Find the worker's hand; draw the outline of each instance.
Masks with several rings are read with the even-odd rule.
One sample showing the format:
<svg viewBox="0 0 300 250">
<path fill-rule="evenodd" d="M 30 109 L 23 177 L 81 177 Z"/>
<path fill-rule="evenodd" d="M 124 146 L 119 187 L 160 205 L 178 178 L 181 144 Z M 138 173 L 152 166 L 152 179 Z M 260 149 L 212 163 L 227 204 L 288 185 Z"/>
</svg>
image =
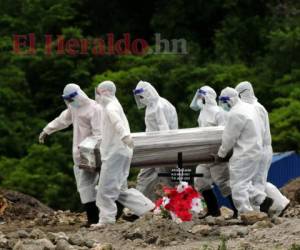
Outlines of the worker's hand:
<svg viewBox="0 0 300 250">
<path fill-rule="evenodd" d="M 47 139 L 48 134 L 46 132 L 42 131 L 39 136 L 39 142 L 40 144 L 44 144 L 46 137 Z"/>
<path fill-rule="evenodd" d="M 129 148 L 133 149 L 134 147 L 134 143 L 132 138 L 129 134 L 128 136 L 126 136 L 122 139 L 123 143 L 129 147 Z"/>
<path fill-rule="evenodd" d="M 224 162 L 227 160 L 225 158 L 221 158 L 218 154 L 211 154 L 211 155 L 213 158 L 215 163 Z"/>
</svg>

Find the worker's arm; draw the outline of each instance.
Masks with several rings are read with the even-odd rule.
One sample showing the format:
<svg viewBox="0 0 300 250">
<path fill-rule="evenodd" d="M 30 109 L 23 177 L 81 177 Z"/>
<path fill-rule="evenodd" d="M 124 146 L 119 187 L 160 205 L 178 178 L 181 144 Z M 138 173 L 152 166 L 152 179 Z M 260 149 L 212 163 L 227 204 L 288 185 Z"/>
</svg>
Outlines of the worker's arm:
<svg viewBox="0 0 300 250">
<path fill-rule="evenodd" d="M 156 114 L 156 120 L 158 124 L 159 131 L 169 130 L 170 129 L 164 112 L 162 108 L 158 107 Z"/>
<path fill-rule="evenodd" d="M 66 128 L 72 124 L 72 118 L 71 111 L 68 109 L 66 109 L 56 118 L 47 125 L 43 130 L 45 133 L 49 135 L 55 132 Z"/>
<path fill-rule="evenodd" d="M 263 106 L 261 106 L 263 110 L 264 118 L 263 116 L 264 121 L 265 131 L 263 141 L 263 145 L 266 146 L 271 146 L 272 142 L 272 139 L 270 129 L 270 125 L 268 112 L 266 110 Z"/>
<path fill-rule="evenodd" d="M 120 139 L 122 139 L 125 137 L 130 135 L 130 133 L 126 128 L 123 121 L 122 120 L 119 112 L 115 108 L 107 107 L 106 106 L 108 113 L 107 111 L 110 122 L 111 120 L 112 125 L 120 136 Z"/>
<path fill-rule="evenodd" d="M 101 128 L 102 122 L 101 124 L 102 113 L 102 109 L 101 107 L 97 105 L 95 108 L 91 118 L 91 122 L 92 134 L 94 136 L 100 137 L 101 135 Z"/>
</svg>

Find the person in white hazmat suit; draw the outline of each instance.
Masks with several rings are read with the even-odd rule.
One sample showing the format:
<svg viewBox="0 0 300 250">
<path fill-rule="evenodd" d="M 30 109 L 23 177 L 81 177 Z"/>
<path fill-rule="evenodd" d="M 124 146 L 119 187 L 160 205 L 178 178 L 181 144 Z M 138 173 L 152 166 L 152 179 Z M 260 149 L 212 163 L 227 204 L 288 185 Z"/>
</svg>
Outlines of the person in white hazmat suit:
<svg viewBox="0 0 300 250">
<path fill-rule="evenodd" d="M 178 120 L 177 113 L 175 108 L 169 101 L 164 98 L 160 97 L 158 93 L 154 87 L 148 82 L 143 81 L 139 81 L 134 91 L 134 95 L 137 105 L 139 109 L 146 108 L 145 113 L 145 118 L 146 132 L 159 131 L 163 131 L 167 130 L 178 129 Z M 136 188 L 153 201 L 154 201 L 158 198 L 155 193 L 155 186 L 160 182 L 161 182 L 168 186 L 173 186 L 170 180 L 166 178 L 159 178 L 157 173 L 164 172 L 169 172 L 168 168 L 161 167 L 159 168 L 145 168 L 141 169 L 138 175 L 137 180 L 137 184 Z"/>
<path fill-rule="evenodd" d="M 114 224 L 116 220 L 117 210 L 117 206 L 116 201 L 132 211 L 137 216 L 141 216 L 155 207 L 154 203 L 137 190 L 132 188 L 130 189 L 127 188 L 127 183 L 133 151 L 134 144 L 131 136 L 128 122 L 122 107 L 115 95 L 116 93 L 116 89 L 115 84 L 111 81 L 105 81 L 100 83 L 96 89 L 96 101 L 101 105 L 103 110 L 101 119 L 102 123 L 101 127 L 102 141 L 100 147 L 102 165 L 101 168 L 96 203 L 100 211 L 98 224 L 92 225 L 94 228 L 104 227 L 109 224 Z"/>
<path fill-rule="evenodd" d="M 251 200 L 255 206 L 259 206 L 262 212 L 268 213 L 273 203 L 272 199 L 266 196 L 265 192 L 256 188 L 252 183 L 256 179 L 258 172 L 259 164 L 263 156 L 263 140 L 261 132 L 261 128 L 260 119 L 255 108 L 250 104 L 243 102 L 239 99 L 237 91 L 233 88 L 227 87 L 221 93 L 219 100 L 223 109 L 229 111 L 227 120 L 222 137 L 222 143 L 217 154 L 220 158 L 224 158 L 232 148 L 233 150 L 233 154 L 229 161 L 230 185 L 232 192 L 232 197 L 239 214 L 246 212 L 254 211 L 250 201 Z"/>
<path fill-rule="evenodd" d="M 80 163 L 80 155 L 78 147 L 81 142 L 87 137 L 93 135 L 97 136 L 101 135 L 101 131 L 100 127 L 101 123 L 101 109 L 95 101 L 88 98 L 88 97 L 81 89 L 78 85 L 71 83 L 65 86 L 62 96 L 67 106 L 67 107 L 57 118 L 52 121 L 44 128 L 39 137 L 39 142 L 44 143 L 46 137 L 57 131 L 61 130 L 73 125 L 73 147 L 72 151 L 74 164 L 74 173 L 78 190 L 82 204 L 84 205 L 88 221 L 87 226 L 98 222 L 99 217 L 99 212 L 95 202 L 96 198 L 96 192 L 95 188 L 97 184 L 99 176 L 99 173 L 93 173 L 83 170 L 78 167 Z"/>
<path fill-rule="evenodd" d="M 267 181 L 268 172 L 271 165 L 273 153 L 272 147 L 271 143 L 272 143 L 268 113 L 264 107 L 258 102 L 256 97 L 251 83 L 247 81 L 245 81 L 238 84 L 235 89 L 238 93 L 240 98 L 242 101 L 253 105 L 257 111 L 261 119 L 261 123 L 263 138 L 263 156 L 262 160 L 259 165 L 259 171 L 253 184 L 258 188 L 265 191 L 268 197 L 272 198 L 275 201 L 270 209 L 274 214 L 281 216 L 287 208 L 290 202 L 285 196 L 281 194 L 277 187 Z"/>
<path fill-rule="evenodd" d="M 229 174 L 228 163 L 224 162 L 220 162 L 213 164 L 199 164 L 196 169 L 196 172 L 203 174 L 203 177 L 195 178 L 195 188 L 201 192 L 207 205 L 207 212 L 206 216 L 210 215 L 215 217 L 221 215 L 217 199 L 213 191 L 213 182 L 217 185 L 223 196 L 228 198 L 233 209 L 234 213 L 234 217 L 237 217 L 237 211 L 235 207 L 232 199 L 230 186 L 229 179 Z M 195 111 L 200 111 L 199 115 L 198 120 L 199 127 L 218 126 L 224 126 L 226 119 L 226 114 L 224 110 L 217 105 L 216 98 L 217 96 L 215 91 L 209 86 L 204 86 L 197 90 L 197 91 L 189 107 Z"/>
</svg>

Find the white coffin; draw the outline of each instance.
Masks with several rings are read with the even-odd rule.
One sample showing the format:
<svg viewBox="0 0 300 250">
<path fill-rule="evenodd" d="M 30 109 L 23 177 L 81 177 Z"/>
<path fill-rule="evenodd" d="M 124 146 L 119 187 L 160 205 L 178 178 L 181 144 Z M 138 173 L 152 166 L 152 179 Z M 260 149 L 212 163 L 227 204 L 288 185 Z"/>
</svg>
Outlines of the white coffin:
<svg viewBox="0 0 300 250">
<path fill-rule="evenodd" d="M 182 161 L 184 166 L 194 166 L 200 163 L 209 163 L 215 161 L 211 154 L 217 154 L 219 148 L 221 144 L 221 140 L 224 127 L 206 127 L 202 128 L 194 128 L 173 130 L 167 131 L 132 133 L 135 146 L 131 166 L 134 167 L 172 167 L 176 166 L 179 152 L 182 152 Z M 80 167 L 84 169 L 94 171 L 101 166 L 101 161 L 100 148 L 101 138 L 92 136 L 85 139 L 79 146 L 81 159 Z"/>
<path fill-rule="evenodd" d="M 194 128 L 165 131 L 142 133 L 132 133 L 135 145 L 133 157 L 131 166 L 136 167 L 173 166 L 177 164 L 178 153 L 182 151 L 182 159 L 184 166 L 196 165 L 200 163 L 207 163 L 215 161 L 212 155 L 217 153 L 221 143 L 224 127 L 219 127 L 214 127 Z"/>
</svg>

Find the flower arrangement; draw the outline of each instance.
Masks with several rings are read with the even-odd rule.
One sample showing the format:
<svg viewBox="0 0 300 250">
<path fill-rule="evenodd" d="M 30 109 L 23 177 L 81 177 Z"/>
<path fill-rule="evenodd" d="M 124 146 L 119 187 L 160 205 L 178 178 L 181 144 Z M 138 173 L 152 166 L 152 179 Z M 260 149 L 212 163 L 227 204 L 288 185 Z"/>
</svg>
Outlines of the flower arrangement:
<svg viewBox="0 0 300 250">
<path fill-rule="evenodd" d="M 174 188 L 166 187 L 163 188 L 164 196 L 156 201 L 156 207 L 154 211 L 155 214 L 160 214 L 165 217 L 171 217 L 174 222 L 180 223 L 186 221 L 191 221 L 193 217 L 193 214 L 197 214 L 203 211 L 205 206 L 206 206 L 204 201 L 202 195 L 186 182 L 180 182 L 178 186 Z"/>
</svg>

